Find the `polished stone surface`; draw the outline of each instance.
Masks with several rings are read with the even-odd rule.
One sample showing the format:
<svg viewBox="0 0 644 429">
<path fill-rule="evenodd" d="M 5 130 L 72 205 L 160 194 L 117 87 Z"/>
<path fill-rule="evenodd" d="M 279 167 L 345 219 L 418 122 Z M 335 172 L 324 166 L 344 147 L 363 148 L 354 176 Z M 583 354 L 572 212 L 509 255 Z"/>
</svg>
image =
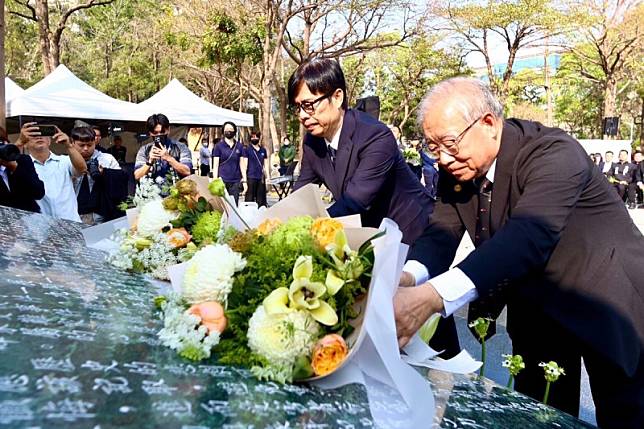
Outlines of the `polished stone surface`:
<svg viewBox="0 0 644 429">
<path fill-rule="evenodd" d="M 161 427 L 191 429 L 211 427 L 245 428 L 254 427 L 290 427 L 343 428 L 374 427 L 364 389 L 359 384 L 329 391 L 303 386 L 259 382 L 243 369 L 218 365 L 214 359 L 197 364 L 179 358 L 174 352 L 158 344 L 156 333 L 161 327 L 151 303 L 157 288 L 143 277 L 119 271 L 106 264 L 98 251 L 85 247 L 78 224 L 0 207 L 0 428 L 107 428 L 116 427 L 149 428 Z M 426 427 L 463 428 L 548 427 L 577 428 L 586 426 L 572 417 L 487 381 L 478 383 L 474 378 L 433 371 L 429 374 L 437 401 L 437 422 Z"/>
</svg>

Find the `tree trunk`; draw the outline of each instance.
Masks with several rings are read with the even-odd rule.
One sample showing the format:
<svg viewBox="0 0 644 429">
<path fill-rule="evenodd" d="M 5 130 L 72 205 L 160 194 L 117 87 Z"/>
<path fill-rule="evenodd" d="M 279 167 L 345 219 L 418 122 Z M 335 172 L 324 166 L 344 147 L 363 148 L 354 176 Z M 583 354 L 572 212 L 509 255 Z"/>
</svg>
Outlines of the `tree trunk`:
<svg viewBox="0 0 644 429">
<path fill-rule="evenodd" d="M 608 76 L 604 87 L 604 92 L 603 117 L 612 117 L 616 116 L 616 112 L 617 86 L 617 81 L 613 75 Z"/>
<path fill-rule="evenodd" d="M 38 35 L 42 61 L 45 75 L 50 74 L 55 69 L 51 52 L 51 41 L 50 43 L 51 34 L 49 26 L 49 19 L 48 0 L 37 0 L 35 6 L 39 33 Z"/>
</svg>

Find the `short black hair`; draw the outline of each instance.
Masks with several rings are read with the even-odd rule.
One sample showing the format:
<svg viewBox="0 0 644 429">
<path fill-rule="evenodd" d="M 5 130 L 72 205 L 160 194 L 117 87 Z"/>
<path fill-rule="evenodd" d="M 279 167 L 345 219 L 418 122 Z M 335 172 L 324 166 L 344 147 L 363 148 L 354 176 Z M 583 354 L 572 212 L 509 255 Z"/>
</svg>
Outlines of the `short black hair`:
<svg viewBox="0 0 644 429">
<path fill-rule="evenodd" d="M 189 142 L 185 139 L 187 138 L 182 138 L 184 137 L 178 139 L 180 140 L 177 140 L 181 143 L 187 144 Z"/>
<path fill-rule="evenodd" d="M 169 120 L 166 115 L 162 114 L 154 114 L 147 118 L 146 124 L 148 132 L 154 132 L 154 130 L 157 125 L 161 125 L 163 130 L 169 129 L 170 124 Z"/>
<path fill-rule="evenodd" d="M 259 139 L 261 138 L 261 132 L 259 131 L 254 131 L 252 132 L 251 132 L 250 136 L 251 138 L 255 137 Z"/>
<path fill-rule="evenodd" d="M 89 142 L 94 142 L 96 135 L 94 129 L 89 127 L 76 127 L 71 130 L 70 136 L 72 141 Z"/>
<path fill-rule="evenodd" d="M 237 127 L 234 123 L 230 121 L 227 121 L 222 124 L 222 132 L 223 132 L 227 124 L 232 126 L 235 133 L 236 135 L 237 133 Z"/>
<path fill-rule="evenodd" d="M 615 154 L 611 151 L 609 150 L 604 153 L 606 154 L 610 154 L 608 153 L 613 154 Z"/>
<path fill-rule="evenodd" d="M 348 106 L 346 83 L 345 78 L 339 63 L 337 60 L 322 58 L 316 58 L 303 63 L 294 71 L 289 80 L 288 85 L 288 98 L 291 105 L 295 104 L 295 98 L 302 85 L 306 84 L 311 92 L 315 94 L 329 94 L 338 89 L 343 90 L 343 98 L 342 107 L 345 111 Z"/>
<path fill-rule="evenodd" d="M 628 154 L 628 151 L 624 149 L 623 149 L 619 151 L 619 153 L 623 153 L 621 152 Z"/>
</svg>

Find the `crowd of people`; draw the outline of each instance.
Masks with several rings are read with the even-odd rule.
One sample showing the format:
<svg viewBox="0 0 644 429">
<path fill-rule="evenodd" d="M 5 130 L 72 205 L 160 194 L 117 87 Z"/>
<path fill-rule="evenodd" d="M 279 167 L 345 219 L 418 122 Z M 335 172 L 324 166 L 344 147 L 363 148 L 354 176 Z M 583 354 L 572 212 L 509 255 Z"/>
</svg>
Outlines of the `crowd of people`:
<svg viewBox="0 0 644 429">
<path fill-rule="evenodd" d="M 620 150 L 618 156 L 618 160 L 613 163 L 614 155 L 613 151 L 606 151 L 603 158 L 600 153 L 592 153 L 590 156 L 596 166 L 607 178 L 622 200 L 625 200 L 628 205 L 629 209 L 644 208 L 644 161 L 644 155 L 641 150 L 634 151 L 631 159 L 629 161 L 629 153 L 625 150 Z"/>
<path fill-rule="evenodd" d="M 149 117 L 146 123 L 149 142 L 141 146 L 137 153 L 133 171 L 126 171 L 127 150 L 120 135 L 114 136 L 112 145 L 106 149 L 99 144 L 102 137 L 100 128 L 79 121 L 68 135 L 57 128 L 53 136 L 43 135 L 40 125 L 34 122 L 23 124 L 17 141 L 11 144 L 5 131 L 0 128 L 0 174 L 3 179 L 0 183 L 0 205 L 38 212 L 57 218 L 94 225 L 125 215 L 120 206 L 129 197 L 128 184 L 131 175 L 137 182 L 143 177 L 149 177 L 161 187 L 168 181 L 172 183 L 193 173 L 222 178 L 230 195 L 238 202 L 240 194 L 245 193 L 245 201 L 255 201 L 259 206 L 267 206 L 266 185 L 269 174 L 267 149 L 260 144 L 260 132 L 251 132 L 248 144 L 242 144 L 235 123 L 227 122 L 222 125 L 223 137 L 210 148 L 208 136 L 204 136 L 199 153 L 199 171 L 193 172 L 192 154 L 185 139 L 175 140 L 169 137 L 170 121 L 164 114 L 156 114 Z M 283 145 L 289 166 L 295 157 L 295 149 L 288 143 Z M 52 142 L 65 148 L 66 154 L 56 154 L 51 151 Z"/>
<path fill-rule="evenodd" d="M 644 269 L 644 237 L 636 228 L 623 203 L 635 207 L 641 197 L 644 166 L 641 152 L 636 152 L 631 163 L 625 150 L 614 163 L 610 152 L 592 155 L 593 163 L 578 142 L 564 131 L 531 121 L 503 118 L 503 107 L 484 82 L 469 78 L 451 78 L 431 88 L 419 107 L 418 124 L 424 137 L 402 148 L 399 135 L 376 118 L 348 106 L 346 82 L 339 63 L 331 59 L 313 59 L 300 64 L 287 83 L 290 108 L 305 130 L 300 172 L 294 189 L 313 183 L 326 186 L 335 199 L 328 209 L 329 216 L 360 215 L 364 227 L 379 227 L 384 218 L 395 220 L 410 250 L 393 303 L 399 345 L 403 347 L 435 312 L 444 318 L 430 344 L 447 358 L 460 352 L 460 343 L 452 314 L 467 304 L 470 319 L 484 317 L 494 321 L 505 306 L 508 310 L 507 330 L 512 340 L 513 353 L 522 355 L 527 368 L 515 378 L 515 389 L 539 400 L 545 384 L 539 362 L 555 361 L 566 369 L 566 377 L 559 384 L 550 404 L 574 415 L 578 412 L 582 356 L 587 368 L 600 427 L 644 427 Z M 97 131 L 87 126 L 75 127 L 69 136 L 58 129 L 52 137 L 43 136 L 37 123 L 24 125 L 15 147 L 27 149 L 29 156 L 0 145 L 0 203 L 61 218 L 96 223 L 117 215 L 109 210 L 121 196 L 124 176 L 119 163 L 126 151 L 116 143 L 107 153 L 96 151 Z M 199 174 L 222 177 L 229 194 L 238 200 L 246 185 L 246 199 L 266 205 L 266 182 L 269 177 L 269 161 L 259 133 L 251 133 L 248 146 L 241 141 L 235 123 L 223 123 L 223 136 L 212 148 L 205 137 L 199 151 Z M 169 138 L 170 123 L 166 115 L 156 114 L 146 120 L 150 141 L 137 152 L 134 176 L 174 181 L 193 173 L 192 156 L 186 143 Z M 460 241 L 466 232 L 472 239 L 476 249 L 456 266 L 451 267 Z M 295 147 L 283 141 L 281 173 L 286 173 L 296 157 Z M 65 146 L 68 155 L 56 155 L 49 150 L 52 140 Z"/>
</svg>

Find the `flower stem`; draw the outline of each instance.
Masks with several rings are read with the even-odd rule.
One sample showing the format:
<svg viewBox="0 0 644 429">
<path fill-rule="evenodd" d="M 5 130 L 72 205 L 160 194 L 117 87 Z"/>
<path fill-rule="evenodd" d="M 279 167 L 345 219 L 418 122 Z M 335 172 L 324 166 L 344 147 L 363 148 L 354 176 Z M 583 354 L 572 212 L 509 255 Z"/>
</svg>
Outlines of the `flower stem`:
<svg viewBox="0 0 644 429">
<path fill-rule="evenodd" d="M 508 389 L 512 387 L 513 379 L 514 381 L 514 377 L 511 373 L 510 375 L 507 383 L 507 386 L 506 386 Z"/>
<path fill-rule="evenodd" d="M 484 376 L 486 360 L 486 345 L 485 338 L 483 338 L 481 342 L 481 353 L 482 359 L 481 357 L 482 362 L 482 366 L 480 368 L 479 373 L 479 377 L 483 377 Z"/>
<path fill-rule="evenodd" d="M 241 220 L 248 230 L 252 229 L 251 228 L 246 222 L 236 209 L 234 204 L 231 203 L 225 195 L 224 194 L 223 198 L 225 202 L 226 202 L 239 218 Z"/>
<path fill-rule="evenodd" d="M 547 381 L 546 387 L 543 399 L 543 401 L 542 401 L 544 405 L 548 405 L 547 404 L 548 399 L 549 395 L 551 381 Z"/>
</svg>

